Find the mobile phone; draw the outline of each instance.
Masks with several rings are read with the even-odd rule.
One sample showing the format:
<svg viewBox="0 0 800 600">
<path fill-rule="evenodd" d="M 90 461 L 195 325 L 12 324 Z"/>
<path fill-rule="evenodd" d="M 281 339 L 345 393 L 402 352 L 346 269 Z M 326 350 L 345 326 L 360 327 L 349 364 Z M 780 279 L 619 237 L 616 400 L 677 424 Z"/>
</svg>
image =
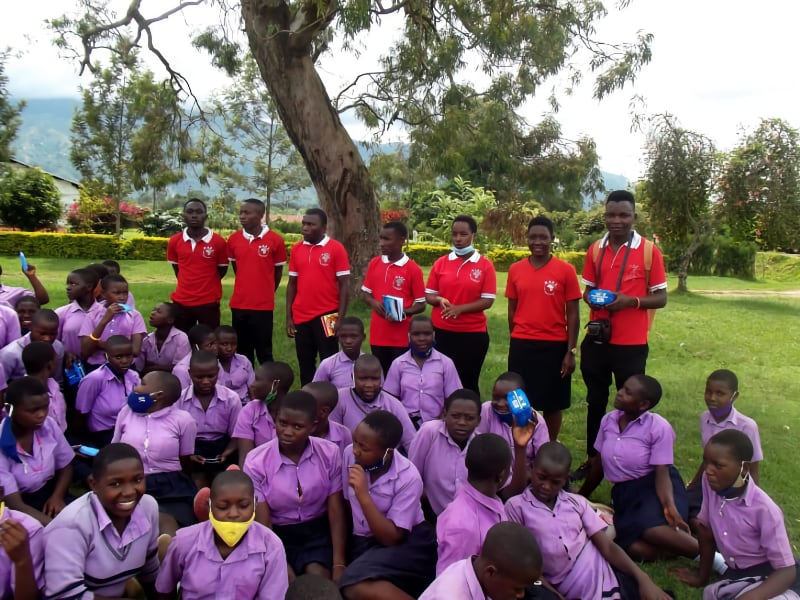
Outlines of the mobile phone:
<svg viewBox="0 0 800 600">
<path fill-rule="evenodd" d="M 21 271 L 26 272 L 29 268 L 27 260 L 23 252 L 19 250 L 19 258 L 21 266 Z"/>
<path fill-rule="evenodd" d="M 222 462 L 222 460 L 220 456 L 215 456 L 217 457 L 204 457 L 204 464 L 218 464 Z"/>
</svg>

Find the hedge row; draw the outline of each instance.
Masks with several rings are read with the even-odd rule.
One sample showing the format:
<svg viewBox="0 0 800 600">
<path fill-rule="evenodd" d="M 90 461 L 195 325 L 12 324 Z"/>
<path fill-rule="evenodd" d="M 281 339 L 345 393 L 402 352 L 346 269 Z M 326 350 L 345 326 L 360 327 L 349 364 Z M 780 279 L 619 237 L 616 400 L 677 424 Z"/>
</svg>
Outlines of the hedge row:
<svg viewBox="0 0 800 600">
<path fill-rule="evenodd" d="M 166 254 L 167 238 L 145 237 L 126 240 L 117 240 L 114 236 L 94 234 L 67 234 L 12 232 L 0 232 L 0 255 L 10 255 L 20 251 L 34 257 L 79 258 L 98 260 L 114 259 L 121 260 L 165 260 Z M 421 265 L 428 266 L 448 251 L 447 247 L 434 245 L 409 245 L 406 250 L 409 256 Z M 498 271 L 506 271 L 513 262 L 526 258 L 530 253 L 526 250 L 500 249 L 491 249 L 484 254 L 492 261 Z M 559 254 L 560 258 L 574 265 L 578 272 L 582 268 L 585 252 L 567 252 Z M 300 239 L 299 234 L 285 234 L 287 252 L 294 243 Z"/>
</svg>

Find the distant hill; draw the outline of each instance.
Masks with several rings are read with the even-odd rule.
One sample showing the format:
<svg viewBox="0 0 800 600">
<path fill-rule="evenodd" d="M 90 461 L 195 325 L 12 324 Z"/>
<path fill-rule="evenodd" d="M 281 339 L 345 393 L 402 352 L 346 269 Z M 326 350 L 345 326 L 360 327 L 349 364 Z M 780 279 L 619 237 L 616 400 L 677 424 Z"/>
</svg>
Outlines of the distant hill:
<svg viewBox="0 0 800 600">
<path fill-rule="evenodd" d="M 25 163 L 38 166 L 48 172 L 66 179 L 79 180 L 80 176 L 70 163 L 70 130 L 73 113 L 79 106 L 80 100 L 73 98 L 26 99 L 26 106 L 22 114 L 22 125 L 13 146 L 15 158 Z M 399 143 L 379 144 L 368 144 L 359 142 L 358 146 L 363 158 L 368 162 L 374 154 L 395 152 L 403 144 Z M 215 196 L 220 190 L 213 182 L 208 186 L 202 187 L 195 181 L 189 178 L 183 182 L 170 188 L 172 193 L 185 194 L 191 190 L 201 190 L 209 196 Z M 606 189 L 625 189 L 629 183 L 627 177 L 602 171 Z M 301 205 L 316 204 L 316 192 L 310 187 L 294 194 Z M 592 203 L 592 199 L 588 197 L 583 199 L 585 207 Z"/>
</svg>

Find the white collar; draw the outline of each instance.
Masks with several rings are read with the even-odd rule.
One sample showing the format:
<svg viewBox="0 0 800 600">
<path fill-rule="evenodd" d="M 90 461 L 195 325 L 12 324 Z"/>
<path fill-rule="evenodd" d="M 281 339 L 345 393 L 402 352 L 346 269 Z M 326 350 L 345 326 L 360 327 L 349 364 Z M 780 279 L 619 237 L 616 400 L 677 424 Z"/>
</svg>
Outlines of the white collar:
<svg viewBox="0 0 800 600">
<path fill-rule="evenodd" d="M 637 249 L 640 245 L 642 243 L 643 237 L 634 230 L 632 230 L 632 236 L 631 249 Z M 602 248 L 608 244 L 609 233 L 607 232 L 600 241 L 599 246 Z M 627 243 L 622 246 L 627 244 Z"/>
<path fill-rule="evenodd" d="M 403 255 L 400 259 L 390 264 L 400 267 L 405 266 L 409 261 L 410 259 L 404 252 Z M 381 255 L 382 262 L 385 264 L 391 263 L 386 255 Z"/>
<path fill-rule="evenodd" d="M 207 233 L 199 240 L 206 243 L 211 241 L 213 233 L 211 229 L 208 229 Z M 192 238 L 188 236 L 188 228 L 183 228 L 183 241 L 191 241 L 193 244 L 197 242 Z"/>
<path fill-rule="evenodd" d="M 318 246 L 322 247 L 326 245 L 330 240 L 329 235 L 328 237 L 326 233 L 323 237 L 318 243 L 314 244 L 310 243 L 305 240 L 303 240 L 303 244 L 305 245 L 312 246 Z"/>
<path fill-rule="evenodd" d="M 469 262 L 476 263 L 480 260 L 480 254 L 476 249 L 471 256 L 465 261 Z M 453 252 L 448 253 L 448 260 L 453 261 L 461 258 Z"/>
<path fill-rule="evenodd" d="M 242 229 L 242 233 L 244 238 L 249 241 L 253 241 L 255 239 L 259 239 L 263 237 L 269 230 L 268 225 L 262 223 L 260 232 L 256 237 L 250 234 L 244 229 Z"/>
</svg>

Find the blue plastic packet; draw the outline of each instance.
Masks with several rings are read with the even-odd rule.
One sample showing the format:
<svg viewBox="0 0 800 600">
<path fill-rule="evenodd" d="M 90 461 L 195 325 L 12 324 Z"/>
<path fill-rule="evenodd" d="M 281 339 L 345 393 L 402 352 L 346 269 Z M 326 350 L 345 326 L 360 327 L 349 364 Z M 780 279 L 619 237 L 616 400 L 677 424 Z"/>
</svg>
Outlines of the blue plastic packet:
<svg viewBox="0 0 800 600">
<path fill-rule="evenodd" d="M 118 303 L 122 308 L 124 313 L 125 312 L 130 312 L 132 309 L 133 308 L 129 305 L 124 303 Z"/>
<path fill-rule="evenodd" d="M 24 272 L 28 271 L 29 266 L 26 258 L 23 252 L 19 250 L 19 258 L 21 266 L 21 270 Z"/>
<path fill-rule="evenodd" d="M 608 290 L 600 289 L 592 289 L 589 293 L 588 298 L 590 303 L 597 306 L 605 306 L 615 301 L 617 297 L 615 293 Z"/>
<path fill-rule="evenodd" d="M 76 359 L 70 368 L 64 370 L 64 372 L 67 382 L 70 386 L 76 386 L 85 376 L 85 369 L 81 359 Z"/>
<path fill-rule="evenodd" d="M 77 448 L 77 452 L 82 455 L 88 457 L 94 457 L 99 453 L 99 449 L 92 447 L 82 445 Z"/>
<path fill-rule="evenodd" d="M 533 412 L 526 394 L 521 388 L 508 392 L 507 399 L 510 411 L 514 418 L 518 426 L 522 427 L 526 425 L 529 421 L 533 419 Z"/>
</svg>

